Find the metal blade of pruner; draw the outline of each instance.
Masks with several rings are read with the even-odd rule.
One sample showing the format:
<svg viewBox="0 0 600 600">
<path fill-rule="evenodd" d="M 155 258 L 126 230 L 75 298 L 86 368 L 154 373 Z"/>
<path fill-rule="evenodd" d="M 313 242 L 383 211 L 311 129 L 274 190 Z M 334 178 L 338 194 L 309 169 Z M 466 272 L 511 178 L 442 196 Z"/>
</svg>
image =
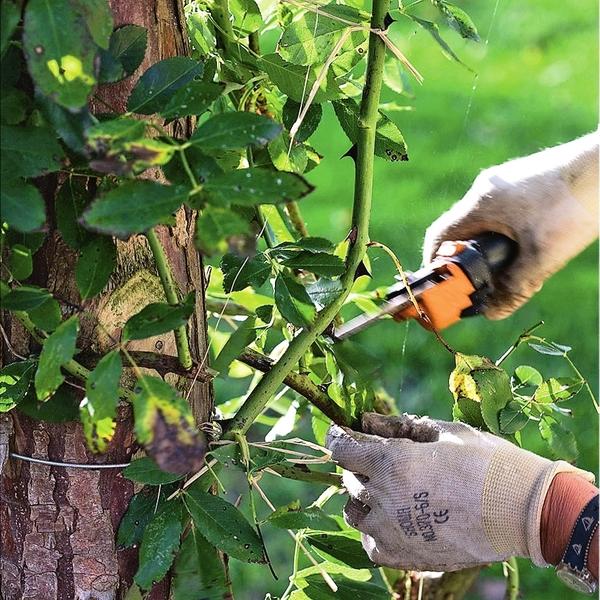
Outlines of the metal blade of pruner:
<svg viewBox="0 0 600 600">
<path fill-rule="evenodd" d="M 333 341 L 342 341 L 366 329 L 388 315 L 392 316 L 401 313 L 413 304 L 409 293 L 404 284 L 399 284 L 391 289 L 387 299 L 380 307 L 379 311 L 369 314 L 364 314 L 352 319 L 333 330 L 329 335 Z M 416 301 L 424 293 L 439 283 L 441 277 L 439 273 L 429 268 L 424 268 L 407 276 L 411 291 Z"/>
</svg>

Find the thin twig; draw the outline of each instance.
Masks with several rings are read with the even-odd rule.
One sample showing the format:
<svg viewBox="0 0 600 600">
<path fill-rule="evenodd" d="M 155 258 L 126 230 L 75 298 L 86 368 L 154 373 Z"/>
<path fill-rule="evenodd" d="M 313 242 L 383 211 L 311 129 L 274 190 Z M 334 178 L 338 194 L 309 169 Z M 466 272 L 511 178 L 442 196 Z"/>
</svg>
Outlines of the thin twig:
<svg viewBox="0 0 600 600">
<path fill-rule="evenodd" d="M 146 232 L 146 237 L 155 260 L 156 265 L 165 294 L 166 299 L 169 304 L 173 306 L 178 305 L 180 301 L 178 288 L 174 280 L 170 265 L 164 249 L 154 229 L 151 229 Z M 190 369 L 194 363 L 191 354 L 186 325 L 184 324 L 174 330 L 177 352 L 182 366 L 186 369 Z"/>
</svg>

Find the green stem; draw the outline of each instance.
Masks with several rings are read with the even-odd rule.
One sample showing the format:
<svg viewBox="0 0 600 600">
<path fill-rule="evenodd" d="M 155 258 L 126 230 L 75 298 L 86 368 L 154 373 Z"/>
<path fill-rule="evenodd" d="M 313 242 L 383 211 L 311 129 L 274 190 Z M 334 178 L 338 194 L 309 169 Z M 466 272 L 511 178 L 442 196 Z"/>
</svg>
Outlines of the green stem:
<svg viewBox="0 0 600 600">
<path fill-rule="evenodd" d="M 344 426 L 351 426 L 352 424 L 348 416 L 341 407 L 337 404 L 307 376 L 291 370 L 286 376 L 283 381 L 286 385 L 297 392 L 308 400 L 335 423 Z M 240 361 L 257 370 L 267 373 L 273 368 L 273 363 L 270 358 L 247 347 L 237 358 Z"/>
<path fill-rule="evenodd" d="M 260 56 L 260 40 L 258 31 L 249 34 L 248 41 L 249 49 L 256 54 Z"/>
<path fill-rule="evenodd" d="M 217 48 L 221 49 L 225 57 L 230 53 L 230 47 L 234 39 L 232 23 L 230 19 L 229 2 L 228 0 L 214 0 L 211 10 L 211 15 L 215 23 L 215 35 L 217 43 Z"/>
<path fill-rule="evenodd" d="M 301 237 L 308 237 L 309 234 L 302 216 L 296 201 L 290 201 L 285 205 L 289 219 L 295 230 Z"/>
<path fill-rule="evenodd" d="M 507 588 L 505 596 L 506 600 L 518 600 L 519 596 L 519 588 L 520 584 L 519 579 L 519 568 L 515 557 L 511 557 L 506 563 Z"/>
<path fill-rule="evenodd" d="M 167 257 L 163 247 L 154 229 L 150 229 L 146 234 L 149 245 L 155 260 L 156 265 L 162 284 L 168 304 L 174 306 L 179 304 L 179 300 L 178 289 L 173 277 Z M 190 350 L 186 326 L 183 325 L 174 330 L 177 352 L 181 364 L 185 369 L 189 369 L 193 366 L 193 361 Z"/>
<path fill-rule="evenodd" d="M 355 168 L 355 186 L 352 222 L 351 244 L 346 261 L 346 270 L 340 279 L 342 290 L 341 294 L 317 315 L 312 327 L 301 332 L 294 338 L 281 358 L 256 386 L 230 423 L 227 438 L 235 431 L 246 432 L 265 407 L 285 378 L 298 363 L 300 359 L 310 346 L 332 321 L 342 307 L 353 285 L 355 273 L 365 254 L 368 241 L 368 229 L 371 206 L 373 182 L 373 169 L 376 127 L 383 72 L 384 59 L 386 50 L 384 42 L 377 34 L 370 33 L 366 78 L 360 108 L 358 128 L 357 153 Z M 390 7 L 390 0 L 373 0 L 373 9 L 371 21 L 371 29 L 383 29 L 385 17 Z"/>
</svg>

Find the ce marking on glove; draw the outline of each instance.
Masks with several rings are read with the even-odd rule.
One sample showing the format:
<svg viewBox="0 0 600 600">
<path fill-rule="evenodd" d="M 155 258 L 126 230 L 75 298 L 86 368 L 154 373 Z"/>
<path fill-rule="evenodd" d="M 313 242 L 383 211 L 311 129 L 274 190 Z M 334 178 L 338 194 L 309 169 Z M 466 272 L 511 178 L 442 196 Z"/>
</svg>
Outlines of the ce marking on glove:
<svg viewBox="0 0 600 600">
<path fill-rule="evenodd" d="M 434 522 L 440 524 L 442 524 L 448 521 L 449 517 L 449 511 L 446 509 L 439 511 L 433 513 L 434 517 Z"/>
</svg>

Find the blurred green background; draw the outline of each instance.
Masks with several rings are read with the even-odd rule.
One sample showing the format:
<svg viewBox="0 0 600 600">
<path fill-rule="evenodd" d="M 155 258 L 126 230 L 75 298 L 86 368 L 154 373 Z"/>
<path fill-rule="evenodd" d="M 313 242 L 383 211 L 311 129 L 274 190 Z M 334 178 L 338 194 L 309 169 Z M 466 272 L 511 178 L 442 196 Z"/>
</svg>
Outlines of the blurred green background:
<svg viewBox="0 0 600 600">
<path fill-rule="evenodd" d="M 413 101 L 385 89 L 383 101 L 412 105 L 415 110 L 388 113 L 401 128 L 409 146 L 410 162 L 390 163 L 376 158 L 374 198 L 370 237 L 391 247 L 408 270 L 418 268 L 424 229 L 465 192 L 482 168 L 568 141 L 597 127 L 598 18 L 596 1 L 586 0 L 463 0 L 455 2 L 469 13 L 477 25 L 482 38 L 481 44 L 463 41 L 455 32 L 443 29 L 445 39 L 478 76 L 444 57 L 430 35 L 404 20 L 392 25 L 393 39 L 425 77 L 423 86 L 413 85 Z M 598 393 L 598 258 L 596 245 L 571 262 L 563 271 L 548 281 L 541 292 L 517 313 L 502 322 L 489 322 L 481 318 L 465 320 L 450 329 L 444 337 L 459 351 L 497 358 L 521 332 L 542 319 L 546 323 L 539 333 L 547 338 L 573 347 L 571 357 Z M 384 383 L 400 410 L 451 419 L 451 403 L 446 381 L 454 361 L 433 336 L 417 325 L 386 322 L 356 338 L 381 360 Z M 350 158 L 339 160 L 349 147 L 332 110 L 325 110 L 324 120 L 311 141 L 325 159 L 308 177 L 317 190 L 301 204 L 311 234 L 341 240 L 349 229 L 353 189 L 353 164 Z M 234 584 L 240 598 L 259 599 L 269 592 L 275 597 L 285 588 L 291 567 L 292 543 L 284 534 L 264 531 L 279 581 L 273 581 L 264 568 L 232 564 Z M 567 424 L 576 435 L 580 453 L 578 466 L 598 472 L 598 418 L 589 398 L 582 392 L 570 403 L 574 417 Z M 540 570 L 521 560 L 522 597 L 531 600 L 584 598 L 561 585 L 550 570 Z M 504 365 L 508 368 L 530 363 L 547 376 L 568 375 L 568 368 L 559 357 L 543 356 L 523 347 Z M 495 599 L 504 597 L 500 567 L 489 568 L 470 598 Z M 299 484 L 265 477 L 264 485 L 278 505 L 311 491 Z M 391 282 L 395 269 L 383 252 L 372 249 L 370 255 L 375 285 Z M 527 446 L 545 454 L 536 431 Z"/>
</svg>

